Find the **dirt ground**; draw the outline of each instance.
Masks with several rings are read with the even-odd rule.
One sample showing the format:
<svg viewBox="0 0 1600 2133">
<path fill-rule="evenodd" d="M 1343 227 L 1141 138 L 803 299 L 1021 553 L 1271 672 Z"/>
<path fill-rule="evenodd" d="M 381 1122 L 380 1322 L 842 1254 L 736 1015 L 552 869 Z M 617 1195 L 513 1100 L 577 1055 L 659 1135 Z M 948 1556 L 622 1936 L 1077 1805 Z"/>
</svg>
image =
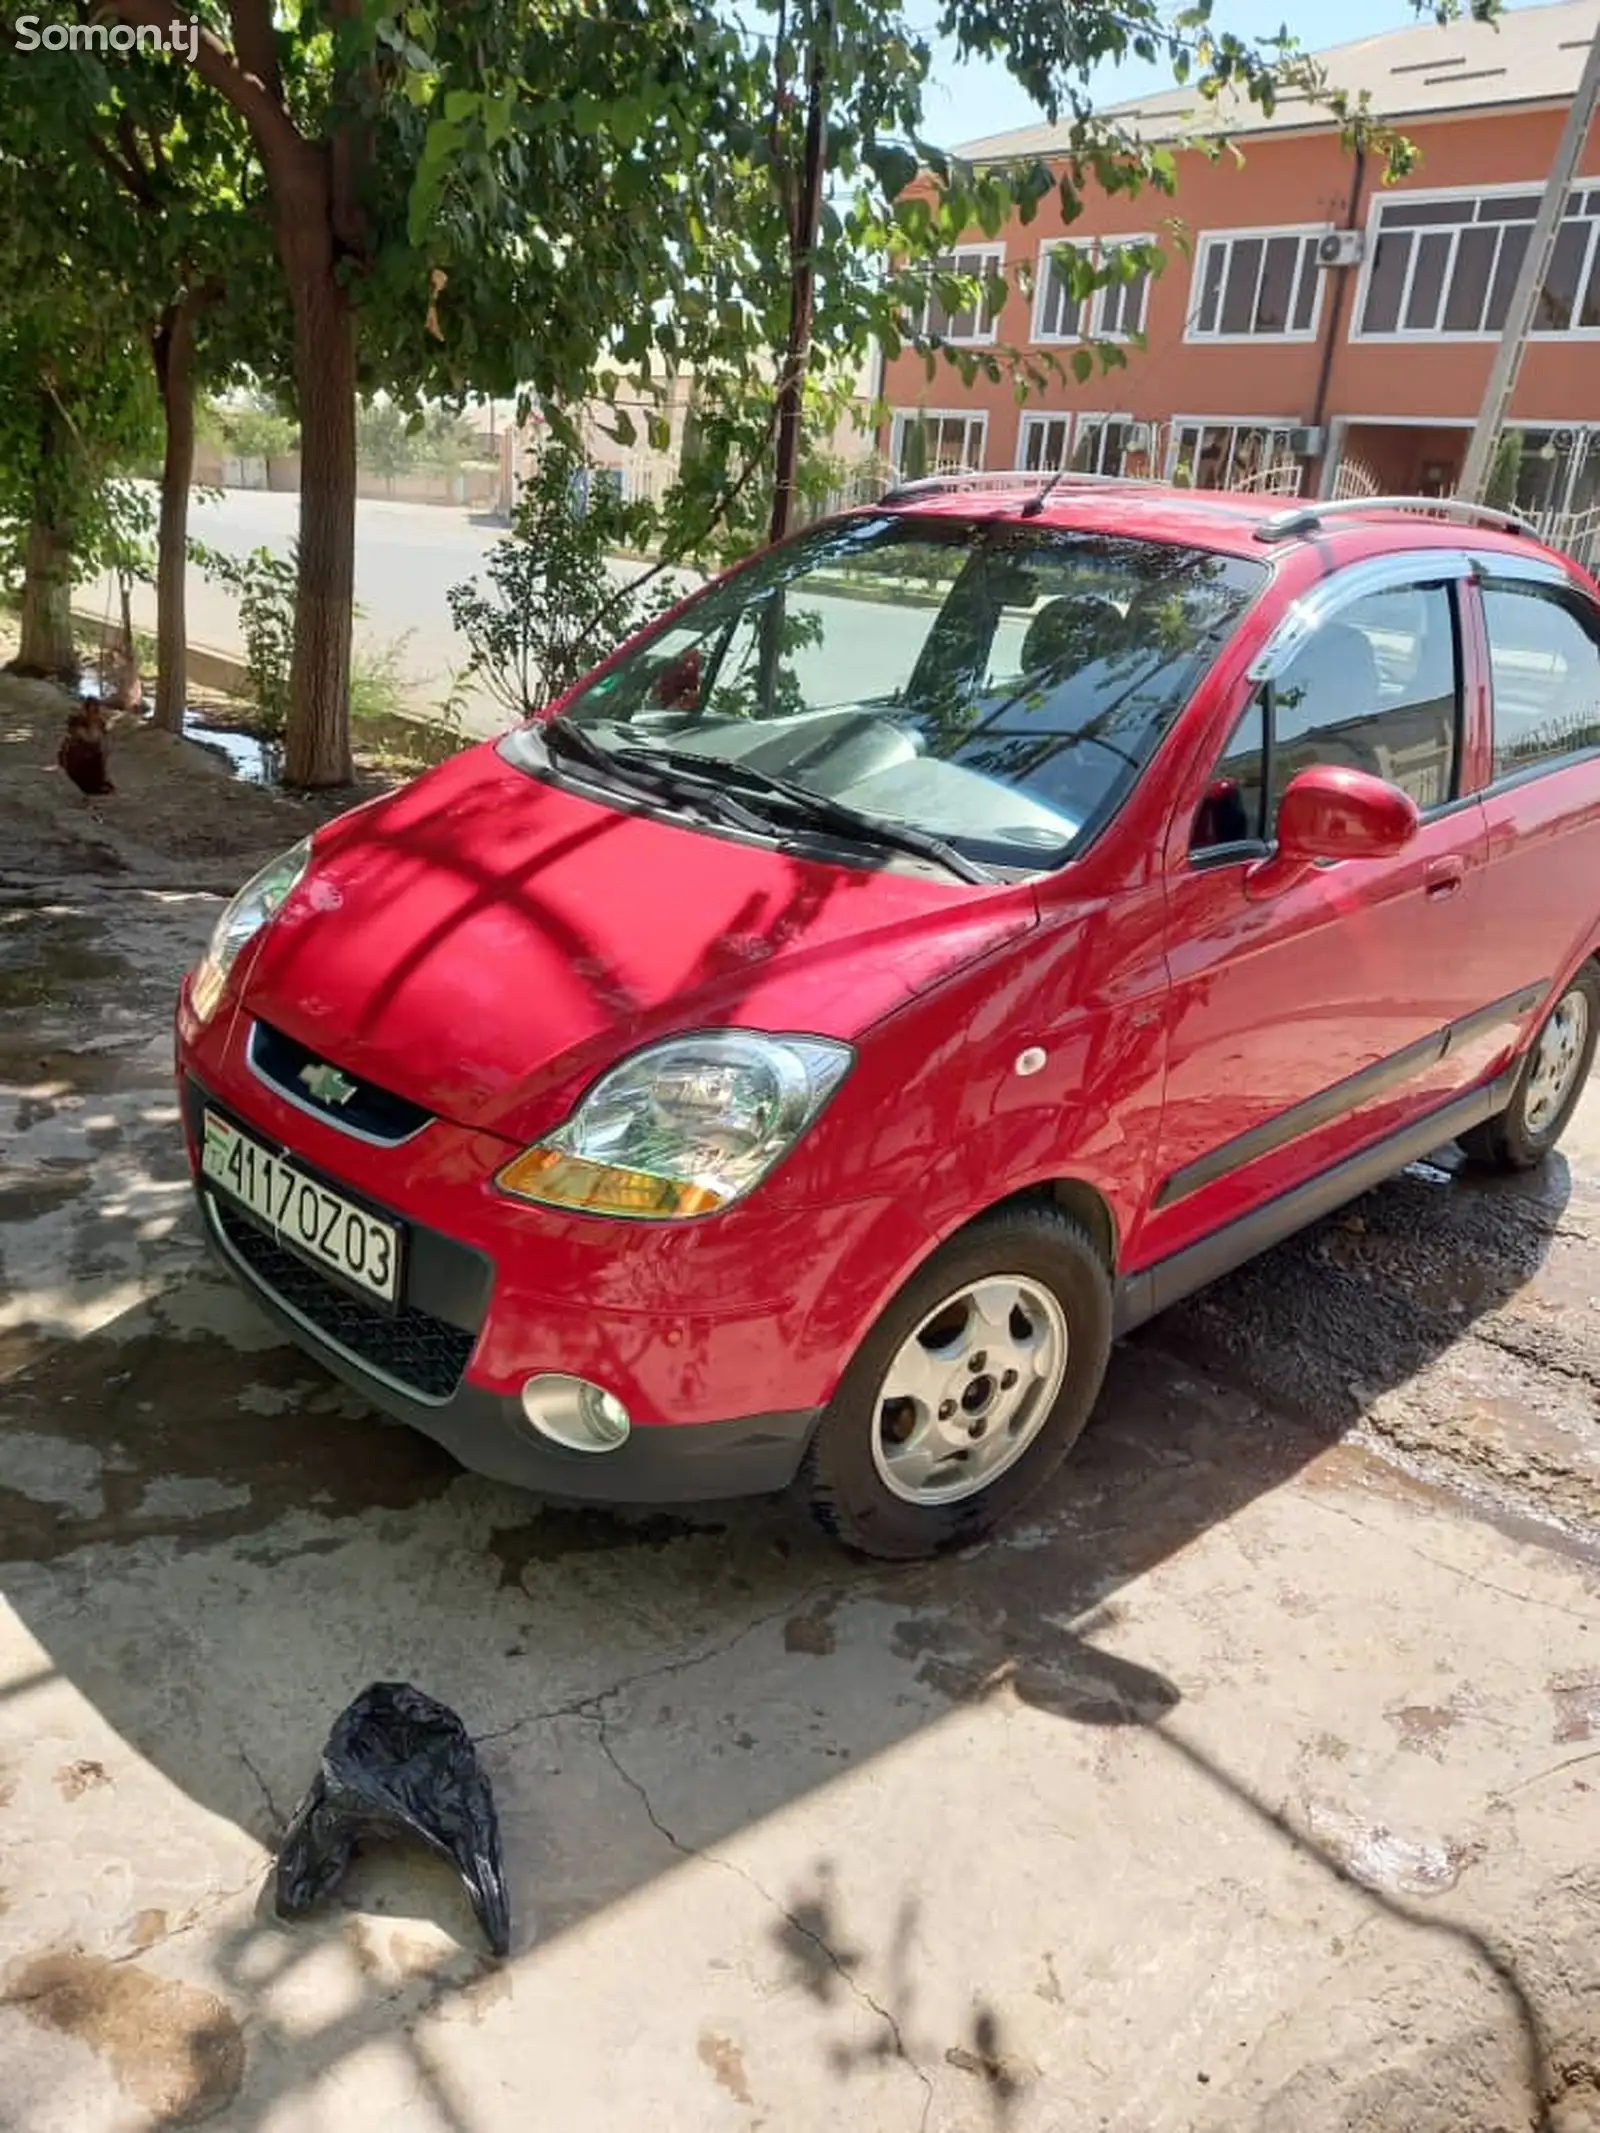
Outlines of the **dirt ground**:
<svg viewBox="0 0 1600 2133">
<path fill-rule="evenodd" d="M 231 785 L 204 753 L 138 729 L 114 736 L 115 798 L 88 806 L 49 768 L 61 703 L 49 691 L 0 682 L 0 2129 L 40 2133 L 179 2127 L 823 2133 L 1600 2133 L 1600 1085 L 1587 1098 L 1564 1154 L 1530 1182 L 1486 1183 L 1445 1151 L 1125 1343 L 1081 1452 L 1024 1522 L 961 1561 L 884 1571 L 832 1551 L 784 1501 L 626 1516 L 548 1504 L 472 1477 L 323 1378 L 205 1264 L 188 1197 L 170 1077 L 170 998 L 227 889 L 316 818 L 307 804 Z M 375 1852 L 308 1921 L 279 1924 L 270 1905 L 271 1851 L 336 1712 L 371 1679 L 411 1679 L 463 1713 L 497 1793 L 513 1898 L 512 1957 L 489 1962 L 452 1876 L 409 1853 Z"/>
</svg>

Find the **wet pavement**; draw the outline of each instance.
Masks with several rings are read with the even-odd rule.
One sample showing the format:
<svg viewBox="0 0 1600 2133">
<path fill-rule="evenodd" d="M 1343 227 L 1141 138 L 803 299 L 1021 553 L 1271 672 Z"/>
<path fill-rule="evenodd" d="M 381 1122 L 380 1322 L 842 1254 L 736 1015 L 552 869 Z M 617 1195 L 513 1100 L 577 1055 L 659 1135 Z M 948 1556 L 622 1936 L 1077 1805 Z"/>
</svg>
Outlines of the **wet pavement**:
<svg viewBox="0 0 1600 2133">
<path fill-rule="evenodd" d="M 232 2127 L 929 2129 L 929 2133 L 1595 2133 L 1600 2127 L 1600 1251 L 1600 1086 L 1549 1171 L 1511 1187 L 1424 1165 L 1151 1327 L 1121 1349 L 1080 1454 L 1017 1528 L 964 1560 L 886 1571 L 839 1555 L 782 1501 L 629 1516 L 551 1505 L 477 1479 L 330 1383 L 205 1266 L 188 1200 L 169 1070 L 170 991 L 216 913 L 215 894 L 43 876 L 0 906 L 0 2127 L 47 2133 L 215 2122 Z M 409 1854 L 374 1853 L 309 1922 L 279 1926 L 265 1894 L 271 1848 L 340 1707 L 375 1678 L 411 1679 L 465 1717 L 499 1797 L 513 1904 L 512 1959 L 490 1964 L 451 1875 Z"/>
</svg>

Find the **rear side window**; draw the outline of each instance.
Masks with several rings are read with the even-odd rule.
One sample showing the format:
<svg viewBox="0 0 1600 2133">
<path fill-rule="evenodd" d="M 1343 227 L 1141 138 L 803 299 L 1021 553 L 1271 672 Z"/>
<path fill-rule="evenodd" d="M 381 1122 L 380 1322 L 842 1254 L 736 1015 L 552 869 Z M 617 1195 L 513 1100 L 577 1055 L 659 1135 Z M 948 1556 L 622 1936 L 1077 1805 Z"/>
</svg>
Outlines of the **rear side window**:
<svg viewBox="0 0 1600 2133">
<path fill-rule="evenodd" d="M 1494 773 L 1497 778 L 1516 775 L 1600 745 L 1600 618 L 1580 597 L 1554 587 L 1492 581 L 1483 585 L 1482 596 L 1490 651 L 1494 704 Z"/>
</svg>

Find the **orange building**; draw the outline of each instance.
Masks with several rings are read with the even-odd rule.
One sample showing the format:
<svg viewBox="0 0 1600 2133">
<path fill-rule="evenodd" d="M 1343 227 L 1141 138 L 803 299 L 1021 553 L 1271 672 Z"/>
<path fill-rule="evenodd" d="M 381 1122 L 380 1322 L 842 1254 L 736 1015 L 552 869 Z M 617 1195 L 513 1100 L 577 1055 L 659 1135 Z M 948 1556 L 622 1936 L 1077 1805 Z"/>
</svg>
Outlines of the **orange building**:
<svg viewBox="0 0 1600 2133">
<path fill-rule="evenodd" d="M 1003 271 L 1014 287 L 1002 310 L 940 322 L 968 344 L 1067 349 L 1086 332 L 1109 339 L 1143 334 L 1124 368 L 1053 386 L 1018 409 L 1009 382 L 964 384 L 948 365 L 930 382 L 914 353 L 884 365 L 885 449 L 900 470 L 949 465 L 1175 473 L 1200 485 L 1442 493 L 1454 485 L 1541 192 L 1600 14 L 1600 0 L 1572 0 L 1504 15 L 1499 25 L 1420 26 L 1322 53 L 1330 84 L 1358 95 L 1421 150 L 1418 169 L 1398 185 L 1383 185 L 1381 159 L 1347 151 L 1333 122 L 1287 96 L 1271 118 L 1239 109 L 1223 121 L 1245 160 L 1180 151 L 1176 198 L 1090 196 L 1069 241 L 1100 246 L 1166 234 L 1176 215 L 1191 251 L 1168 248 L 1166 271 L 1074 304 L 1050 268 L 1065 233 L 1053 198 L 1032 224 L 962 243 L 960 271 Z M 1511 410 L 1523 442 L 1517 492 L 1524 507 L 1578 513 L 1600 504 L 1600 123 L 1580 162 Z M 1147 140 L 1176 141 L 1197 131 L 1186 91 L 1115 107 L 1115 115 Z M 965 146 L 973 160 L 1052 154 L 1061 135 L 1044 124 Z M 1031 298 L 1016 283 L 1024 262 L 1036 280 Z"/>
</svg>

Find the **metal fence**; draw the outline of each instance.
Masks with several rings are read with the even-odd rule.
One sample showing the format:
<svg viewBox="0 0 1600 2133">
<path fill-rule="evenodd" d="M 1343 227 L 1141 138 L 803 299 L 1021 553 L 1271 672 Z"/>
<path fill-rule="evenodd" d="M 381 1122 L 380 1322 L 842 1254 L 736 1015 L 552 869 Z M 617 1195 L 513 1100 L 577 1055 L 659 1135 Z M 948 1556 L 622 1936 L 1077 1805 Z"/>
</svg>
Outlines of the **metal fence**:
<svg viewBox="0 0 1600 2133">
<path fill-rule="evenodd" d="M 1592 572 L 1600 570 L 1600 506 L 1582 512 L 1534 511 L 1521 513 L 1525 522 L 1546 543 L 1568 555 Z"/>
</svg>

